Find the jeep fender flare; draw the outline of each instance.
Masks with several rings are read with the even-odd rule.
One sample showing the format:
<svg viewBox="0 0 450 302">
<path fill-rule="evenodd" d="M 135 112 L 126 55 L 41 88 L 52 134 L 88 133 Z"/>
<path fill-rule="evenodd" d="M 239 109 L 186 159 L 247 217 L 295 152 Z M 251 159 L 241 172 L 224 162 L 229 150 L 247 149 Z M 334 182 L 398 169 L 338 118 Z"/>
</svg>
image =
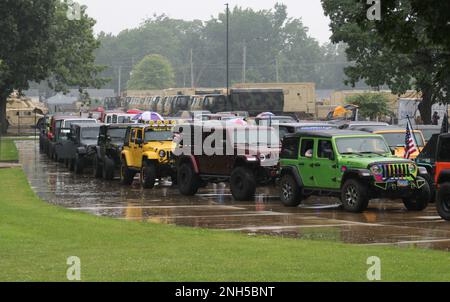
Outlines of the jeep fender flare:
<svg viewBox="0 0 450 302">
<path fill-rule="evenodd" d="M 254 161 L 251 160 L 257 158 L 253 156 L 239 156 L 239 158 L 238 156 L 234 162 L 233 169 L 237 167 L 241 167 L 253 164 L 255 164 L 260 163 L 256 160 L 252 160 Z"/>
<path fill-rule="evenodd" d="M 350 169 L 346 171 L 345 170 L 343 177 L 342 176 L 341 186 L 343 186 L 345 182 L 349 179 L 354 178 L 361 180 L 366 181 L 370 180 L 371 174 L 369 170 L 367 169 Z"/>
<path fill-rule="evenodd" d="M 447 170 L 442 170 L 439 175 L 437 179 L 437 184 L 441 184 L 445 182 L 449 182 L 450 180 L 450 170 L 445 169 Z"/>
<path fill-rule="evenodd" d="M 193 167 L 196 174 L 199 174 L 200 172 L 197 161 L 193 155 L 187 155 L 180 157 L 177 161 L 177 170 L 181 164 L 187 163 L 191 163 L 191 164 Z"/>
<path fill-rule="evenodd" d="M 128 165 L 129 162 L 132 162 L 128 159 L 130 159 L 130 155 L 128 151 L 122 151 L 121 156 L 121 160 L 125 162 Z"/>
<path fill-rule="evenodd" d="M 142 155 L 142 159 L 145 160 L 159 160 L 160 157 L 156 154 L 154 153 L 156 152 L 146 152 Z"/>
<path fill-rule="evenodd" d="M 297 168 L 293 166 L 285 166 L 287 167 L 282 167 L 280 175 L 282 178 L 284 175 L 288 175 L 288 174 L 293 176 L 296 182 L 299 187 L 303 187 L 303 182 L 299 172 Z"/>
</svg>

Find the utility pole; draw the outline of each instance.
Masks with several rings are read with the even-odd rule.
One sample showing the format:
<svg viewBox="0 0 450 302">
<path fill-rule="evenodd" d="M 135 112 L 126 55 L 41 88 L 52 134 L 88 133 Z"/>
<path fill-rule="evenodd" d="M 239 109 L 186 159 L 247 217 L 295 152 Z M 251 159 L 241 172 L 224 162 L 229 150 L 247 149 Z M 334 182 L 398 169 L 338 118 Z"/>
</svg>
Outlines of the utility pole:
<svg viewBox="0 0 450 302">
<path fill-rule="evenodd" d="M 276 82 L 279 83 L 279 62 L 277 56 L 275 59 L 276 75 Z"/>
<path fill-rule="evenodd" d="M 194 73 L 193 56 L 193 50 L 191 47 L 190 54 L 190 64 L 191 80 L 191 88 L 194 88 L 195 86 Z"/>
<path fill-rule="evenodd" d="M 243 54 L 243 62 L 242 79 L 242 83 L 246 83 L 246 73 L 247 49 L 246 41 L 244 39 Z"/>
<path fill-rule="evenodd" d="M 227 2 L 226 7 L 226 82 L 227 98 L 229 98 L 229 90 L 230 86 L 229 79 L 229 5 Z"/>
<path fill-rule="evenodd" d="M 119 66 L 118 69 L 118 95 L 120 98 L 121 94 L 121 80 L 122 66 Z"/>
</svg>

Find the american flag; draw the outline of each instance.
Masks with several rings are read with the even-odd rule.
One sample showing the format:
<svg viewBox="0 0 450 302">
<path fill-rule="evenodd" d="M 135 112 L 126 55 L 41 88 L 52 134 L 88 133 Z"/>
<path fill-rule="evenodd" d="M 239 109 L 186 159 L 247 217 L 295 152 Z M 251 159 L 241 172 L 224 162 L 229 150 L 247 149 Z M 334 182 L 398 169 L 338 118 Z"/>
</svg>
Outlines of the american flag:
<svg viewBox="0 0 450 302">
<path fill-rule="evenodd" d="M 415 140 L 414 135 L 411 130 L 412 128 L 410 124 L 410 121 L 408 121 L 407 124 L 405 140 L 405 153 L 404 157 L 407 159 L 409 159 L 412 154 L 418 151 L 418 148 Z"/>
</svg>

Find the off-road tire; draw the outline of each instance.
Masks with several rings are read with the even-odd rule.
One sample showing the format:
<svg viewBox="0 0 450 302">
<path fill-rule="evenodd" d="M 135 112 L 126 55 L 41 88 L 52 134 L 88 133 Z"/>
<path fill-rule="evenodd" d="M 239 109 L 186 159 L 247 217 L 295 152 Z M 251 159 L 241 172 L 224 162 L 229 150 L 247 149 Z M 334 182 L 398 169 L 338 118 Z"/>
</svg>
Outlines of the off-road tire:
<svg viewBox="0 0 450 302">
<path fill-rule="evenodd" d="M 292 175 L 288 173 L 282 176 L 280 183 L 280 199 L 284 206 L 289 207 L 296 207 L 301 204 L 302 200 L 301 189 L 298 185 L 295 179 Z"/>
<path fill-rule="evenodd" d="M 253 172 L 249 168 L 245 167 L 237 167 L 232 171 L 230 181 L 230 186 L 231 192 L 235 200 L 240 201 L 247 201 L 253 199 L 256 192 L 256 178 Z"/>
<path fill-rule="evenodd" d="M 96 154 L 95 153 L 93 160 L 93 177 L 96 178 L 102 178 L 103 170 L 103 168 L 100 162 L 100 160 Z"/>
<path fill-rule="evenodd" d="M 358 213 L 362 212 L 367 209 L 369 201 L 368 192 L 368 186 L 360 181 L 353 179 L 347 179 L 341 189 L 341 199 L 342 205 L 345 210 L 349 212 Z"/>
<path fill-rule="evenodd" d="M 197 193 L 200 186 L 201 180 L 199 176 L 195 172 L 193 168 L 191 163 L 182 163 L 179 167 L 177 173 L 178 189 L 181 194 L 187 196 L 192 196 Z"/>
<path fill-rule="evenodd" d="M 75 168 L 75 159 L 69 159 L 68 161 L 68 165 L 69 171 L 73 172 Z"/>
<path fill-rule="evenodd" d="M 102 167 L 102 175 L 103 179 L 108 180 L 113 180 L 115 175 L 115 164 L 113 160 L 108 157 L 105 157 L 104 160 Z"/>
<path fill-rule="evenodd" d="M 446 182 L 446 183 L 441 184 L 437 195 L 436 206 L 438 212 L 440 216 L 444 219 L 449 221 L 450 219 L 450 182 Z"/>
<path fill-rule="evenodd" d="M 428 181 L 422 177 L 417 177 L 418 180 L 422 180 L 426 182 L 425 183 L 424 185 L 421 189 L 416 192 L 414 192 L 414 195 L 408 198 L 403 198 L 403 201 L 404 205 L 408 211 L 422 211 L 427 208 L 428 205 L 432 195 Z"/>
<path fill-rule="evenodd" d="M 146 189 L 150 189 L 154 188 L 156 182 L 157 172 L 157 166 L 152 162 L 145 160 L 144 160 L 142 164 L 142 166 L 140 174 L 140 181 L 142 188 Z"/>
<path fill-rule="evenodd" d="M 74 161 L 74 172 L 77 174 L 82 174 L 84 170 L 84 166 L 82 160 L 77 153 L 75 160 Z"/>
<path fill-rule="evenodd" d="M 121 184 L 130 186 L 133 182 L 136 172 L 135 172 L 128 168 L 126 161 L 127 160 L 122 159 L 121 163 L 120 174 Z"/>
</svg>

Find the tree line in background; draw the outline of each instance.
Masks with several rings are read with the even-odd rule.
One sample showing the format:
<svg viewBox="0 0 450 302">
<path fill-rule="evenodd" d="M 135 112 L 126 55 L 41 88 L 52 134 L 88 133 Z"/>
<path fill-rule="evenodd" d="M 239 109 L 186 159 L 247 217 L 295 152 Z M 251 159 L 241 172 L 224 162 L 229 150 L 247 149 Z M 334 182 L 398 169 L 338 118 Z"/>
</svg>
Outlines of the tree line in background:
<svg viewBox="0 0 450 302">
<path fill-rule="evenodd" d="M 315 82 L 318 88 L 331 88 L 340 89 L 345 88 L 343 68 L 348 66 L 345 53 L 345 45 L 328 43 L 322 46 L 313 38 L 309 36 L 308 31 L 300 19 L 289 18 L 287 14 L 287 6 L 277 3 L 272 10 L 254 10 L 247 8 L 236 7 L 230 11 L 230 78 L 232 83 L 251 82 Z M 138 28 L 123 31 L 116 36 L 102 33 L 98 36 L 101 45 L 96 54 L 98 64 L 110 66 L 102 75 L 113 80 L 107 86 L 118 91 L 120 78 L 121 91 L 125 89 L 130 77 L 135 78 L 130 84 L 130 88 L 138 87 L 143 89 L 142 82 L 136 86 L 136 75 L 132 74 L 136 72 L 142 75 L 142 66 L 137 70 L 132 70 L 146 55 L 160 55 L 165 57 L 173 68 L 173 81 L 161 82 L 159 88 L 166 88 L 173 85 L 177 87 L 224 87 L 226 82 L 226 14 L 222 13 L 205 22 L 197 20 L 189 21 L 172 19 L 164 15 L 151 17 Z M 158 87 L 150 82 L 148 88 Z"/>
<path fill-rule="evenodd" d="M 353 85 L 363 80 L 372 87 L 386 85 L 396 94 L 401 94 L 410 89 L 414 89 L 421 93 L 423 100 L 419 107 L 422 119 L 427 124 L 431 123 L 432 111 L 432 105 L 436 103 L 449 103 L 450 81 L 450 1 L 416 0 L 399 1 L 395 0 L 381 0 L 381 6 L 377 8 L 380 12 L 381 20 L 370 20 L 367 16 L 368 5 L 366 1 L 344 0 L 321 0 L 326 15 L 330 17 L 332 33 L 331 41 L 335 43 L 345 43 L 349 46 L 346 50 L 348 59 L 354 63 L 345 68 L 345 73 L 348 78 L 347 83 Z"/>
</svg>

